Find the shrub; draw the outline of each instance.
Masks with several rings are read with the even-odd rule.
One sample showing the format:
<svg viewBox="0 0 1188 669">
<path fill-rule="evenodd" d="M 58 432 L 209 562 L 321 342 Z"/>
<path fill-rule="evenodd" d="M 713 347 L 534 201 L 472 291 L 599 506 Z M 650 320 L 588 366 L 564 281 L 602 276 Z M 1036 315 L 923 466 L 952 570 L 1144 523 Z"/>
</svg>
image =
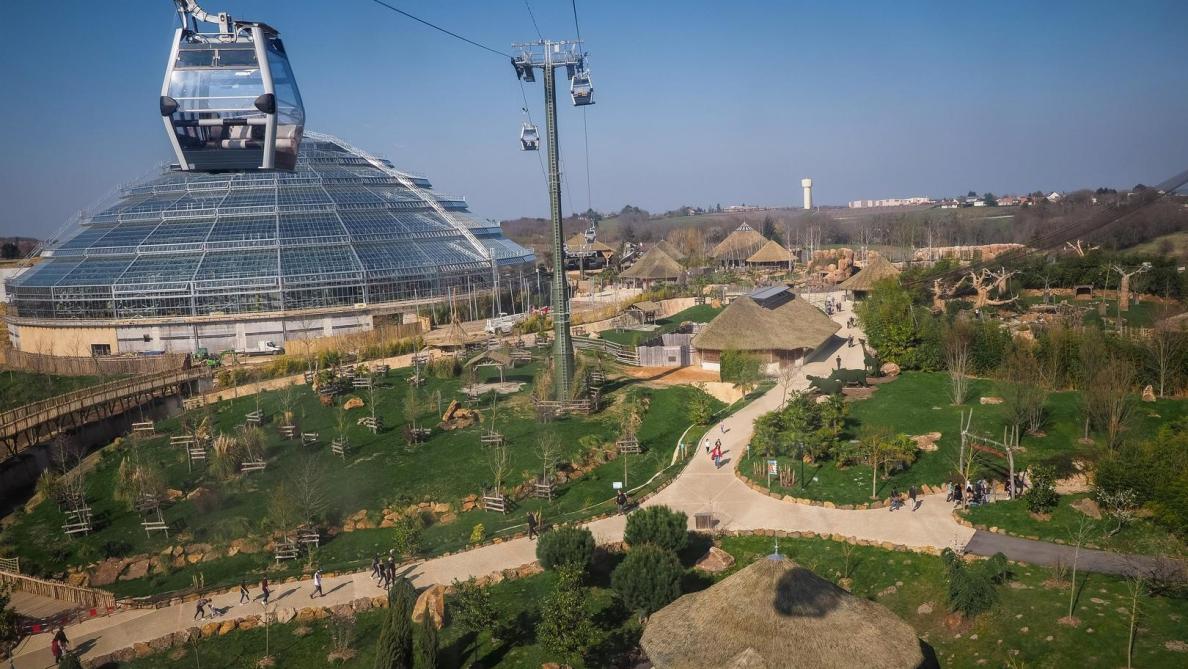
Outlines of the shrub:
<svg viewBox="0 0 1188 669">
<path fill-rule="evenodd" d="M 417 669 L 436 669 L 439 646 L 438 631 L 431 617 L 427 613 L 416 627 L 414 638 L 414 662 L 413 666 Z"/>
<path fill-rule="evenodd" d="M 641 509 L 628 516 L 624 536 L 625 542 L 633 548 L 650 543 L 675 553 L 685 548 L 688 540 L 686 513 L 674 511 L 665 506 L 655 506 Z"/>
<path fill-rule="evenodd" d="M 478 634 L 484 631 L 491 631 L 495 636 L 498 619 L 488 590 L 480 587 L 475 579 L 471 578 L 464 582 L 454 581 L 454 594 L 448 601 L 451 619 L 465 632 Z"/>
<path fill-rule="evenodd" d="M 414 556 L 420 548 L 421 532 L 425 523 L 419 514 L 414 513 L 400 518 L 394 525 L 393 529 L 394 533 L 393 541 L 396 552 L 401 556 L 407 558 Z"/>
<path fill-rule="evenodd" d="M 1028 510 L 1033 513 L 1047 513 L 1058 505 L 1059 496 L 1054 487 L 1055 474 L 1053 468 L 1046 466 L 1038 465 L 1031 468 L 1032 476 L 1031 487 L 1024 496 L 1027 504 Z"/>
<path fill-rule="evenodd" d="M 485 539 L 485 526 L 481 523 L 476 523 L 473 527 L 469 539 L 469 544 L 479 544 Z"/>
<path fill-rule="evenodd" d="M 539 536 L 536 553 L 542 567 L 548 570 L 554 570 L 564 567 L 574 567 L 581 571 L 586 571 L 592 565 L 595 546 L 594 537 L 588 529 L 576 527 L 561 527 Z"/>
<path fill-rule="evenodd" d="M 574 566 L 564 566 L 558 572 L 558 580 L 552 591 L 543 600 L 541 608 L 541 618 L 537 628 L 537 636 L 548 651 L 568 661 L 576 660 L 584 656 L 596 640 L 596 631 L 587 608 L 589 593 L 581 584 L 581 572 Z"/>
<path fill-rule="evenodd" d="M 948 600 L 950 610 L 959 611 L 967 616 L 972 617 L 992 607 L 996 600 L 997 594 L 995 586 L 1008 576 L 1007 558 L 1001 553 L 997 553 L 988 560 L 968 564 L 949 548 L 941 552 L 948 583 Z"/>
<path fill-rule="evenodd" d="M 665 606 L 680 595 L 680 580 L 684 570 L 673 552 L 657 545 L 645 544 L 632 548 L 627 556 L 612 574 L 612 585 L 629 608 L 649 614 Z"/>
<path fill-rule="evenodd" d="M 82 669 L 81 663 L 77 655 L 71 652 L 66 652 L 61 658 L 57 666 L 60 669 Z"/>
</svg>

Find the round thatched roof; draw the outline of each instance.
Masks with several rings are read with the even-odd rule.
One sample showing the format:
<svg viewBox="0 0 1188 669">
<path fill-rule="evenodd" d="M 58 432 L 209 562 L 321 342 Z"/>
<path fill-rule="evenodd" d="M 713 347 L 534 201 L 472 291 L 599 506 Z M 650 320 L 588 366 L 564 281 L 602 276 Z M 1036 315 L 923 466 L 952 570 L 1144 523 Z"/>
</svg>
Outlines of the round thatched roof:
<svg viewBox="0 0 1188 669">
<path fill-rule="evenodd" d="M 677 280 L 684 274 L 684 268 L 675 260 L 657 246 L 650 249 L 631 266 L 620 274 L 621 278 L 651 280 Z"/>
<path fill-rule="evenodd" d="M 744 222 L 716 246 L 711 253 L 715 260 L 722 261 L 743 261 L 760 249 L 768 240 Z"/>
<path fill-rule="evenodd" d="M 788 263 L 792 258 L 790 252 L 774 240 L 768 240 L 759 250 L 746 259 L 747 264 Z"/>
<path fill-rule="evenodd" d="M 925 662 L 915 630 L 882 605 L 856 597 L 781 556 L 775 555 L 759 560 L 704 591 L 686 595 L 653 615 L 648 622 L 640 643 L 656 669 L 700 669 L 706 667 L 729 669 L 776 669 L 784 667 L 802 669 L 913 669 Z"/>
<path fill-rule="evenodd" d="M 881 255 L 874 254 L 868 259 L 865 265 L 860 271 L 839 284 L 839 289 L 863 292 L 872 290 L 877 282 L 884 279 L 898 277 L 901 272 Z"/>
<path fill-rule="evenodd" d="M 768 290 L 735 299 L 693 338 L 692 345 L 701 350 L 779 351 L 814 350 L 836 333 L 841 326 L 803 298 L 786 290 L 774 291 Z M 757 300 L 755 296 L 763 292 L 774 293 L 766 299 Z"/>
<path fill-rule="evenodd" d="M 682 261 L 686 258 L 687 254 L 682 251 L 674 244 L 666 240 L 661 240 L 654 245 L 663 251 L 675 260 Z"/>
</svg>

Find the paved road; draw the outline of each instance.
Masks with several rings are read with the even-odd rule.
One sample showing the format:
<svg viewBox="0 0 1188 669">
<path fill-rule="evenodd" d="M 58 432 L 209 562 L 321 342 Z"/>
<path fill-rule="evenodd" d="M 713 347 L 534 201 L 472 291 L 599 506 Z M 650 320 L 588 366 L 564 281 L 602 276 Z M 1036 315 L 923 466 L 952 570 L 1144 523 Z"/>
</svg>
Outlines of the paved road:
<svg viewBox="0 0 1188 669">
<path fill-rule="evenodd" d="M 924 496 L 919 510 L 843 510 L 789 503 L 755 492 L 740 481 L 733 471 L 750 438 L 754 419 L 782 404 L 785 388 L 778 386 L 711 429 L 708 438 L 723 442 L 725 462 L 716 468 L 701 448 L 669 486 L 648 501 L 644 505 L 666 505 L 689 514 L 691 524 L 694 513 L 713 512 L 719 530 L 775 530 L 804 531 L 899 544 L 915 548 L 963 548 L 980 556 L 1001 551 L 1013 560 L 1052 565 L 1059 559 L 1071 564 L 1071 548 L 975 531 L 955 521 L 943 496 Z M 104 654 L 193 626 L 194 606 L 189 603 L 163 609 L 128 611 L 76 624 L 66 632 L 87 657 Z M 409 575 L 417 587 L 483 575 L 529 563 L 535 559 L 535 544 L 523 538 L 423 562 L 412 569 Z M 331 606 L 382 593 L 365 571 L 324 580 L 325 599 L 309 600 L 313 585 L 308 581 L 277 585 L 272 604 L 284 608 L 299 608 L 313 603 Z M 807 387 L 806 374 L 827 375 L 838 355 L 848 369 L 862 367 L 862 348 L 846 346 L 847 335 L 863 336 L 860 331 L 844 329 L 809 362 L 788 386 L 795 390 Z M 48 634 L 28 638 L 17 651 L 15 669 L 40 669 L 49 666 Z M 1097 551 L 1082 551 L 1079 569 L 1117 573 L 1128 563 L 1126 558 Z M 264 608 L 258 600 L 240 605 L 236 593 L 215 597 L 214 605 L 224 617 L 237 618 L 260 614 Z M 622 540 L 625 518 L 616 516 L 587 524 L 599 544 Z M 835 314 L 834 319 L 844 324 L 851 312 Z"/>
<path fill-rule="evenodd" d="M 965 552 L 988 557 L 1000 551 L 1012 560 L 1046 566 L 1063 565 L 1071 568 L 1076 550 L 1072 546 L 1032 540 L 978 530 L 965 546 Z M 1128 575 L 1134 573 L 1148 573 L 1154 570 L 1173 568 L 1176 563 L 1158 557 L 1122 554 L 1092 549 L 1082 548 L 1076 556 L 1078 570 L 1121 575 Z M 1180 563 L 1180 569 L 1185 569 L 1184 565 Z"/>
</svg>

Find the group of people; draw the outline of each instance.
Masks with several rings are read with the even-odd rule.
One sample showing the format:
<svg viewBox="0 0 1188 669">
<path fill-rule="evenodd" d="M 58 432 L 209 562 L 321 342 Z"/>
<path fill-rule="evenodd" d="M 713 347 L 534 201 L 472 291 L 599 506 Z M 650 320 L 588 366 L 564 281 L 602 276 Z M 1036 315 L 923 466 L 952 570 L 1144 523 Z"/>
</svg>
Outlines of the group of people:
<svg viewBox="0 0 1188 669">
<path fill-rule="evenodd" d="M 976 481 L 967 481 L 963 487 L 952 482 L 948 482 L 946 501 L 951 502 L 958 506 L 963 504 L 972 505 L 986 504 L 990 501 L 992 490 L 990 483 L 984 479 Z M 1021 489 L 1023 483 L 1020 481 L 1015 484 Z"/>
<path fill-rule="evenodd" d="M 396 577 L 396 562 L 394 549 L 391 549 L 385 562 L 377 552 L 373 557 L 371 577 L 377 580 L 377 586 L 387 591 L 395 581 Z"/>
<path fill-rule="evenodd" d="M 908 487 L 907 496 L 907 500 L 910 505 L 913 512 L 921 507 L 922 501 L 921 491 L 914 485 Z M 904 506 L 904 501 L 900 492 L 897 488 L 893 488 L 890 497 L 890 503 L 889 510 L 893 512 Z"/>
<path fill-rule="evenodd" d="M 222 611 L 213 606 L 213 601 L 205 596 L 200 596 L 195 603 L 195 611 L 194 620 L 209 618 L 221 615 Z M 261 593 L 259 597 L 263 604 L 268 605 L 271 593 L 268 577 L 263 576 L 260 583 Z M 240 604 L 251 603 L 252 599 L 246 580 L 241 580 L 239 586 Z M 315 571 L 315 590 L 320 593 L 321 570 Z"/>
<path fill-rule="evenodd" d="M 833 299 L 832 297 L 827 297 L 825 303 L 825 313 L 831 316 L 836 312 L 842 311 L 843 307 L 842 301 Z"/>
</svg>

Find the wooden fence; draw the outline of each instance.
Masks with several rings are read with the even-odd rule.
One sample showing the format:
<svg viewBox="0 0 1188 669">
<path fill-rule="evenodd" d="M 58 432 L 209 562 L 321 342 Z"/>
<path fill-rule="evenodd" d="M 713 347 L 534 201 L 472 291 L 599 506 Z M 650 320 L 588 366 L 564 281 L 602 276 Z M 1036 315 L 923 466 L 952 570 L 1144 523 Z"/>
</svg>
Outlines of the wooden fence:
<svg viewBox="0 0 1188 669">
<path fill-rule="evenodd" d="M 42 374 L 49 374 L 63 376 L 130 376 L 179 370 L 185 367 L 188 354 L 172 353 L 149 356 L 112 356 L 78 357 L 54 356 L 28 353 L 10 349 L 6 354 L 5 365 L 12 369 Z"/>
<path fill-rule="evenodd" d="M 0 571 L 0 584 L 11 585 L 13 589 L 39 596 L 79 605 L 86 608 L 110 608 L 115 606 L 116 602 L 115 597 L 112 593 L 97 589 L 75 586 L 63 582 L 44 579 L 4 571 Z"/>
</svg>

